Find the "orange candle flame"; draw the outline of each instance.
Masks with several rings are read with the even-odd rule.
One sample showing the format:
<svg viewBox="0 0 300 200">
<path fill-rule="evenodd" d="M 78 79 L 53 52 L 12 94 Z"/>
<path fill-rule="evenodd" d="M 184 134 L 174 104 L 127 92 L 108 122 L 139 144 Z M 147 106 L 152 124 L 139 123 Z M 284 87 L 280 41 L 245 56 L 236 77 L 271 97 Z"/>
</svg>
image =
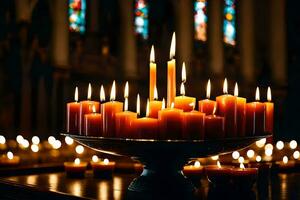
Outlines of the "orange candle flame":
<svg viewBox="0 0 300 200">
<path fill-rule="evenodd" d="M 111 88 L 110 99 L 110 101 L 114 101 L 116 97 L 116 89 L 115 82 L 114 80 Z"/>
<path fill-rule="evenodd" d="M 103 102 L 105 101 L 105 91 L 103 85 L 101 85 L 100 92 L 100 101 Z"/>
<path fill-rule="evenodd" d="M 162 109 L 161 107 L 162 110 L 165 109 L 165 105 L 166 107 L 165 103 L 165 99 L 163 97 L 162 104 Z"/>
<path fill-rule="evenodd" d="M 155 63 L 155 54 L 154 47 L 152 44 L 150 54 L 150 62 Z"/>
<path fill-rule="evenodd" d="M 74 98 L 75 102 L 78 102 L 78 87 L 75 88 Z"/>
<path fill-rule="evenodd" d="M 103 162 L 106 166 L 107 165 L 109 164 L 109 159 L 105 158 Z"/>
<path fill-rule="evenodd" d="M 255 99 L 256 101 L 260 101 L 260 94 L 259 87 L 256 88 Z"/>
<path fill-rule="evenodd" d="M 224 94 L 228 94 L 228 87 L 227 78 L 225 78 L 223 85 L 223 92 Z"/>
<path fill-rule="evenodd" d="M 271 89 L 272 88 L 268 87 L 267 92 L 267 99 L 270 103 L 272 100 Z"/>
<path fill-rule="evenodd" d="M 77 157 L 74 161 L 75 164 L 78 165 L 80 164 L 80 159 L 78 158 Z"/>
<path fill-rule="evenodd" d="M 182 67 L 182 82 L 185 83 L 186 81 L 186 69 L 185 62 L 183 62 Z"/>
<path fill-rule="evenodd" d="M 181 84 L 180 91 L 180 93 L 183 97 L 185 94 L 185 89 L 183 81 Z"/>
<path fill-rule="evenodd" d="M 170 59 L 173 59 L 175 55 L 176 44 L 176 40 L 175 31 L 172 36 L 172 38 L 170 50 Z"/>
<path fill-rule="evenodd" d="M 124 92 L 124 98 L 128 98 L 129 96 L 129 85 L 127 80 L 126 82 Z"/>
<path fill-rule="evenodd" d="M 140 115 L 140 97 L 138 93 L 137 95 L 136 108 L 137 115 Z"/>
<path fill-rule="evenodd" d="M 154 100 L 157 100 L 158 98 L 158 93 L 156 85 L 154 88 Z"/>
<path fill-rule="evenodd" d="M 210 99 L 211 91 L 211 83 L 209 78 L 206 89 L 206 95 L 207 99 Z"/>
<path fill-rule="evenodd" d="M 146 112 L 146 117 L 149 117 L 150 110 L 149 106 L 150 107 L 149 103 L 149 99 L 147 99 Z"/>
<path fill-rule="evenodd" d="M 87 99 L 90 100 L 91 100 L 92 90 L 90 82 L 88 86 L 88 90 Z"/>
<path fill-rule="evenodd" d="M 238 85 L 236 81 L 234 89 L 234 96 L 237 97 L 238 97 L 239 93 L 238 89 Z"/>
</svg>

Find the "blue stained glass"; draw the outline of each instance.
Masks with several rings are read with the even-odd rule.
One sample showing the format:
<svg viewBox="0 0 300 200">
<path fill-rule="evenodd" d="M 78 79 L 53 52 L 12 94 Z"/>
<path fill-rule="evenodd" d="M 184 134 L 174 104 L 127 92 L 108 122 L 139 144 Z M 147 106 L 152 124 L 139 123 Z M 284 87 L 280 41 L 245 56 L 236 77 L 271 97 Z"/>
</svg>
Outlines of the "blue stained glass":
<svg viewBox="0 0 300 200">
<path fill-rule="evenodd" d="M 82 34 L 85 32 L 86 16 L 86 0 L 69 0 L 69 30 L 72 32 L 78 32 Z"/>
<path fill-rule="evenodd" d="M 195 35 L 195 39 L 203 41 L 206 41 L 207 39 L 207 12 L 206 14 L 207 6 L 207 0 L 196 0 L 194 3 L 194 21 Z"/>
<path fill-rule="evenodd" d="M 144 0 L 136 0 L 135 3 L 135 18 L 134 22 L 135 26 L 135 32 L 140 35 L 143 37 L 141 38 L 147 39 L 149 34 L 148 30 L 149 28 L 148 10 L 148 5 L 146 1 Z"/>
<path fill-rule="evenodd" d="M 236 29 L 235 24 L 236 19 L 235 0 L 225 0 L 224 11 L 224 17 L 223 28 L 224 42 L 231 45 L 235 45 L 236 43 Z"/>
</svg>

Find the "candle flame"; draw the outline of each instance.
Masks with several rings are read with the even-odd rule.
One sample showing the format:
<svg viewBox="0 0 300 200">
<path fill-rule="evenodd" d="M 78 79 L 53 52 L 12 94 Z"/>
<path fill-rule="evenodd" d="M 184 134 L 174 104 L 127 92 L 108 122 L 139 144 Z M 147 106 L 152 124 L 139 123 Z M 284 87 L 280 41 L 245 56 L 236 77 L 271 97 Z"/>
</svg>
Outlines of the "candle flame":
<svg viewBox="0 0 300 200">
<path fill-rule="evenodd" d="M 154 100 L 157 100 L 158 98 L 158 91 L 156 86 L 155 84 L 154 91 Z"/>
<path fill-rule="evenodd" d="M 140 115 L 140 97 L 138 93 L 137 95 L 136 108 L 137 115 Z"/>
<path fill-rule="evenodd" d="M 92 90 L 90 82 L 88 86 L 88 90 L 87 99 L 90 100 L 91 100 Z"/>
<path fill-rule="evenodd" d="M 211 85 L 210 78 L 207 83 L 206 91 L 206 95 L 207 99 L 210 99 L 211 91 Z"/>
<path fill-rule="evenodd" d="M 103 85 L 101 85 L 100 92 L 100 101 L 103 102 L 104 102 L 106 98 L 105 95 L 105 91 Z"/>
<path fill-rule="evenodd" d="M 96 113 L 96 108 L 94 104 L 92 107 L 92 112 L 95 113 Z"/>
<path fill-rule="evenodd" d="M 185 83 L 186 81 L 186 69 L 185 62 L 183 62 L 182 67 L 182 82 Z"/>
<path fill-rule="evenodd" d="M 267 99 L 270 103 L 272 100 L 271 89 L 272 88 L 268 87 L 267 92 Z"/>
<path fill-rule="evenodd" d="M 78 89 L 77 85 L 75 89 L 74 98 L 75 102 L 78 102 Z"/>
<path fill-rule="evenodd" d="M 228 87 L 227 78 L 224 79 L 223 88 L 223 92 L 224 94 L 228 94 Z"/>
<path fill-rule="evenodd" d="M 80 159 L 78 158 L 77 157 L 74 161 L 75 164 L 78 165 L 80 164 Z"/>
<path fill-rule="evenodd" d="M 255 99 L 256 101 L 260 101 L 260 94 L 259 87 L 256 88 Z"/>
<path fill-rule="evenodd" d="M 185 94 L 185 89 L 183 81 L 181 84 L 180 91 L 180 93 L 183 97 Z"/>
<path fill-rule="evenodd" d="M 111 88 L 110 99 L 110 101 L 114 101 L 116 97 L 116 91 L 115 80 L 114 80 Z"/>
<path fill-rule="evenodd" d="M 220 168 L 222 167 L 219 161 L 217 161 L 217 165 L 219 169 Z"/>
<path fill-rule="evenodd" d="M 245 167 L 243 163 L 240 163 L 240 167 L 241 169 L 245 169 Z"/>
<path fill-rule="evenodd" d="M 109 159 L 105 158 L 103 162 L 106 166 L 107 165 L 109 164 Z"/>
<path fill-rule="evenodd" d="M 98 156 L 97 155 L 93 155 L 92 158 L 93 163 L 94 162 L 98 162 L 99 160 Z"/>
<path fill-rule="evenodd" d="M 124 111 L 128 111 L 128 98 L 125 98 L 124 103 Z"/>
<path fill-rule="evenodd" d="M 162 109 L 161 107 L 162 110 L 165 109 L 165 105 L 166 107 L 165 103 L 165 99 L 163 97 L 162 104 Z"/>
<path fill-rule="evenodd" d="M 146 117 L 149 117 L 150 108 L 148 107 L 150 107 L 149 103 L 149 99 L 147 99 L 146 112 Z"/>
<path fill-rule="evenodd" d="M 171 108 L 174 108 L 174 102 L 171 103 Z"/>
<path fill-rule="evenodd" d="M 155 54 L 154 47 L 152 44 L 150 54 L 150 62 L 155 63 Z"/>
<path fill-rule="evenodd" d="M 195 161 L 194 166 L 196 168 L 202 167 L 201 166 L 201 165 L 199 161 Z"/>
<path fill-rule="evenodd" d="M 286 164 L 288 163 L 288 158 L 289 157 L 285 156 L 283 158 L 283 163 Z"/>
<path fill-rule="evenodd" d="M 7 154 L 7 158 L 10 160 L 12 160 L 14 156 L 12 152 L 10 151 L 8 151 Z"/>
<path fill-rule="evenodd" d="M 173 59 L 175 55 L 176 44 L 176 40 L 175 31 L 172 36 L 172 38 L 170 50 L 170 59 Z"/>
<path fill-rule="evenodd" d="M 238 85 L 236 81 L 234 89 L 234 96 L 238 97 L 239 93 L 238 89 Z"/>
<path fill-rule="evenodd" d="M 129 85 L 127 80 L 126 82 L 124 92 L 124 98 L 128 98 L 129 96 Z"/>
</svg>

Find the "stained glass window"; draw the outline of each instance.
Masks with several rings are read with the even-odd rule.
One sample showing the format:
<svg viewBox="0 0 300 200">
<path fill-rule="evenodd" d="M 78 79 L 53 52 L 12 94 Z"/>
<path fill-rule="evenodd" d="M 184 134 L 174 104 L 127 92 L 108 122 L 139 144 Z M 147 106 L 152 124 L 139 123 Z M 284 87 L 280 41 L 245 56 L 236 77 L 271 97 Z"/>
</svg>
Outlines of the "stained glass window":
<svg viewBox="0 0 300 200">
<path fill-rule="evenodd" d="M 223 26 L 224 42 L 231 45 L 235 45 L 236 41 L 236 26 L 235 28 L 236 20 L 236 15 L 235 4 L 235 0 L 225 0 L 224 11 L 224 19 Z"/>
<path fill-rule="evenodd" d="M 69 27 L 70 31 L 75 32 L 83 33 L 85 32 L 86 16 L 86 0 L 69 0 Z"/>
<path fill-rule="evenodd" d="M 147 0 L 136 0 L 135 3 L 135 22 L 134 20 L 135 26 L 135 31 L 136 33 L 141 35 L 144 39 L 147 39 L 148 37 L 149 32 L 148 31 L 149 22 L 148 15 L 148 5 L 146 1 Z"/>
<path fill-rule="evenodd" d="M 207 39 L 207 0 L 196 0 L 194 3 L 194 21 L 195 35 L 195 39 L 203 41 L 206 41 Z"/>
</svg>

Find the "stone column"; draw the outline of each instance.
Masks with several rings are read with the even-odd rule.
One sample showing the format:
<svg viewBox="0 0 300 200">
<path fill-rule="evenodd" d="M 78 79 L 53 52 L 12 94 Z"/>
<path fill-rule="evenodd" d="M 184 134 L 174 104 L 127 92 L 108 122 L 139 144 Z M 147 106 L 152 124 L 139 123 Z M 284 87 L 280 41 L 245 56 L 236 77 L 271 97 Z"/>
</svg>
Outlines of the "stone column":
<svg viewBox="0 0 300 200">
<path fill-rule="evenodd" d="M 254 29 L 254 11 L 253 7 L 254 1 L 252 0 L 244 0 L 239 2 L 238 6 L 238 10 L 240 19 L 238 24 L 240 29 L 239 31 L 240 35 L 240 40 L 241 62 L 241 72 L 244 79 L 244 81 L 249 83 L 253 81 L 254 79 L 255 56 L 254 54 L 255 52 Z"/>
<path fill-rule="evenodd" d="M 270 63 L 272 74 L 272 79 L 277 85 L 281 85 L 286 84 L 287 79 L 286 54 L 286 17 L 285 19 L 286 1 L 284 0 L 273 0 L 269 2 L 270 10 L 270 21 L 269 19 L 270 27 L 270 43 L 269 50 L 270 54 L 269 59 L 270 57 Z"/>
<path fill-rule="evenodd" d="M 134 31 L 134 27 L 133 20 L 134 22 L 133 9 L 133 0 L 121 0 L 120 2 L 119 0 L 120 6 L 120 30 L 120 38 L 121 56 L 120 56 L 123 69 L 124 69 L 125 75 L 127 77 L 133 77 L 137 76 L 137 71 L 136 48 L 136 44 Z"/>
<path fill-rule="evenodd" d="M 53 0 L 53 19 L 52 48 L 52 55 L 53 63 L 54 65 L 59 67 L 66 68 L 69 66 L 69 31 L 68 24 L 69 26 L 68 19 L 68 0 Z"/>
<path fill-rule="evenodd" d="M 223 5 L 221 0 L 211 0 L 209 1 L 208 2 L 208 43 L 209 59 L 209 63 L 210 71 L 215 75 L 222 75 L 223 73 L 223 62 L 224 57 L 223 52 L 223 19 Z"/>
</svg>

